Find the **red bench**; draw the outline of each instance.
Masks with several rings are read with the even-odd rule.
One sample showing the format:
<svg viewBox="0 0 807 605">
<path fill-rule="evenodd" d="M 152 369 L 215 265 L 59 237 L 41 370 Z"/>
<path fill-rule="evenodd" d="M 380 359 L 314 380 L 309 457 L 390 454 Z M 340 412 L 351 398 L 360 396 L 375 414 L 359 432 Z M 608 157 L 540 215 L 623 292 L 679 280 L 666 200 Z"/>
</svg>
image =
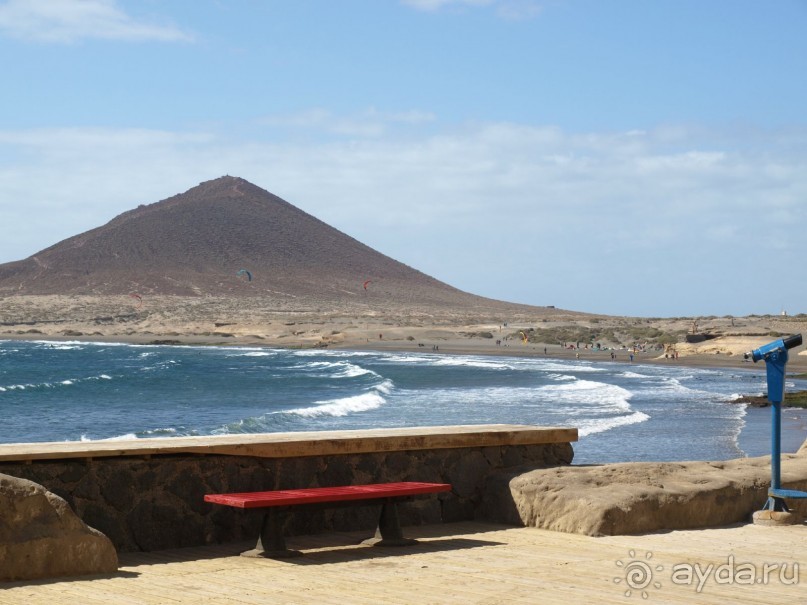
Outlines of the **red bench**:
<svg viewBox="0 0 807 605">
<path fill-rule="evenodd" d="M 451 484 L 412 482 L 391 483 L 254 492 L 204 495 L 204 501 L 248 510 L 255 509 L 264 513 L 260 534 L 255 549 L 242 553 L 243 556 L 256 556 L 278 558 L 296 556 L 301 553 L 286 548 L 283 527 L 287 513 L 291 507 L 321 508 L 337 505 L 367 505 L 381 501 L 382 505 L 375 537 L 364 542 L 379 546 L 399 546 L 411 544 L 416 541 L 403 537 L 397 512 L 396 503 L 416 496 L 451 491 Z"/>
</svg>

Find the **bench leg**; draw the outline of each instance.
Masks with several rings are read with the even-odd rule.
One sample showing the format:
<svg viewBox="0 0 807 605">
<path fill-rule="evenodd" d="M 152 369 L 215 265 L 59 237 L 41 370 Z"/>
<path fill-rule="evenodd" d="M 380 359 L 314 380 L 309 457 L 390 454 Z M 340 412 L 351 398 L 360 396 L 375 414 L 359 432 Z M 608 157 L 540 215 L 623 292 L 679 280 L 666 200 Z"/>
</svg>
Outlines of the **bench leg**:
<svg viewBox="0 0 807 605">
<path fill-rule="evenodd" d="M 400 524 L 395 500 L 390 499 L 385 501 L 382 506 L 377 528 L 374 537 L 362 542 L 364 544 L 376 546 L 405 546 L 415 544 L 417 540 L 404 538 Z"/>
<path fill-rule="evenodd" d="M 302 555 L 299 551 L 287 549 L 283 532 L 286 516 L 284 511 L 274 508 L 270 508 L 264 513 L 260 532 L 255 549 L 242 552 L 240 556 L 253 557 L 276 558 L 289 558 Z"/>
</svg>

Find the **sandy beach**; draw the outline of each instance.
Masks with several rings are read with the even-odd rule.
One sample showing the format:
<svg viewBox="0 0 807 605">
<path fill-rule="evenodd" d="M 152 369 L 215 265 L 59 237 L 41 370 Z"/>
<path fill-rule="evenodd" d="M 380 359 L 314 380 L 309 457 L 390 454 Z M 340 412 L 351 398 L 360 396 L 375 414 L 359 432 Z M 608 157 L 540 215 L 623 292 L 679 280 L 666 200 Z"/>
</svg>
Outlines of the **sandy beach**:
<svg viewBox="0 0 807 605">
<path fill-rule="evenodd" d="M 92 296 L 29 295 L 0 297 L 0 339 L 44 339 L 97 341 L 148 344 L 259 346 L 290 348 L 338 348 L 401 351 L 435 351 L 447 354 L 530 356 L 548 356 L 582 360 L 689 365 L 704 367 L 734 367 L 764 372 L 764 364 L 754 364 L 743 359 L 743 353 L 783 336 L 807 332 L 807 316 L 771 316 L 684 318 L 640 318 L 604 316 L 542 308 L 507 306 L 457 311 L 449 307 L 402 307 L 383 300 L 336 305 L 329 301 L 273 301 L 260 298 L 245 299 L 154 296 L 141 301 L 126 297 Z M 807 373 L 807 351 L 803 345 L 791 351 L 788 364 L 789 373 Z M 701 343 L 686 343 L 687 333 L 707 336 Z"/>
</svg>

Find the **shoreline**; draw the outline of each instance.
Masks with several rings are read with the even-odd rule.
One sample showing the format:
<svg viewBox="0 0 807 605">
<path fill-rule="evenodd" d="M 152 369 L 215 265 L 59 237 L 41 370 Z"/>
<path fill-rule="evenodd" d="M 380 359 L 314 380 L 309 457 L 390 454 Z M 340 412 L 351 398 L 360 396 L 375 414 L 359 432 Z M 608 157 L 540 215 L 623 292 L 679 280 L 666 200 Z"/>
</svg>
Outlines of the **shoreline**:
<svg viewBox="0 0 807 605">
<path fill-rule="evenodd" d="M 467 307 L 444 304 L 402 304 L 388 297 L 347 301 L 310 298 L 279 299 L 272 297 L 175 296 L 151 295 L 146 303 L 133 305 L 130 298 L 94 295 L 0 295 L 0 339 L 80 341 L 134 344 L 169 344 L 195 346 L 248 346 L 293 349 L 321 348 L 386 351 L 427 352 L 438 346 L 440 353 L 542 357 L 545 346 L 550 357 L 596 361 L 611 361 L 611 350 L 617 355 L 616 362 L 630 363 L 627 352 L 638 344 L 654 350 L 636 355 L 633 363 L 670 364 L 707 368 L 764 368 L 764 363 L 743 362 L 743 354 L 778 338 L 807 331 L 807 316 L 766 315 L 651 318 L 595 315 L 545 307 L 495 305 Z M 789 372 L 807 374 L 807 343 L 789 352 Z M 565 344 L 600 344 L 608 350 L 564 349 Z M 664 359 L 665 349 L 678 355 L 677 359 Z"/>
<path fill-rule="evenodd" d="M 611 360 L 610 351 L 574 350 L 565 349 L 559 345 L 546 345 L 547 353 L 543 353 L 543 346 L 535 345 L 496 346 L 488 342 L 471 342 L 441 341 L 436 351 L 411 341 L 389 340 L 341 343 L 326 347 L 304 346 L 291 347 L 244 338 L 210 339 L 209 337 L 172 335 L 169 342 L 154 335 L 126 335 L 118 338 L 62 335 L 27 334 L 10 336 L 0 334 L 0 341 L 53 342 L 80 342 L 96 344 L 121 345 L 267 348 L 293 350 L 369 351 L 391 353 L 463 355 L 476 355 L 492 357 L 521 357 L 562 360 L 568 362 L 616 363 L 626 366 L 658 365 L 687 367 L 702 369 L 724 369 L 765 372 L 765 363 L 746 362 L 729 355 L 687 355 L 674 359 L 666 359 L 653 353 L 638 353 L 630 362 L 627 349 L 615 351 L 616 359 Z M 756 408 L 748 403 L 731 403 L 745 406 L 744 422 L 736 439 L 738 448 L 748 457 L 770 454 L 770 413 L 763 408 Z M 790 416 L 782 424 L 783 452 L 797 451 L 802 444 L 807 442 L 807 409 L 783 407 Z M 807 359 L 803 355 L 796 364 L 788 363 L 788 375 L 803 372 L 807 367 Z"/>
<path fill-rule="evenodd" d="M 363 342 L 359 339 L 330 343 L 325 346 L 306 344 L 292 345 L 266 341 L 252 337 L 215 337 L 194 335 L 170 334 L 96 336 L 92 335 L 14 334 L 0 333 L 0 341 L 85 342 L 91 343 L 166 346 L 252 347 L 291 350 L 351 350 L 358 351 L 424 353 L 464 355 L 481 355 L 497 357 L 523 357 L 563 359 L 569 361 L 592 361 L 606 363 L 621 363 L 627 365 L 670 365 L 705 369 L 714 368 L 746 370 L 765 372 L 765 364 L 743 360 L 742 356 L 727 354 L 684 354 L 675 359 L 669 358 L 665 359 L 662 354 L 642 352 L 637 353 L 631 362 L 628 349 L 615 350 L 616 359 L 611 359 L 609 351 L 597 351 L 590 349 L 570 350 L 556 344 L 503 345 L 498 346 L 482 339 L 440 339 L 427 345 L 419 346 L 417 342 L 400 339 L 376 340 L 367 339 Z M 807 355 L 790 355 L 787 366 L 787 375 L 807 373 Z M 440 348 L 435 351 L 431 349 L 433 343 Z M 544 345 L 548 351 L 544 355 Z"/>
</svg>

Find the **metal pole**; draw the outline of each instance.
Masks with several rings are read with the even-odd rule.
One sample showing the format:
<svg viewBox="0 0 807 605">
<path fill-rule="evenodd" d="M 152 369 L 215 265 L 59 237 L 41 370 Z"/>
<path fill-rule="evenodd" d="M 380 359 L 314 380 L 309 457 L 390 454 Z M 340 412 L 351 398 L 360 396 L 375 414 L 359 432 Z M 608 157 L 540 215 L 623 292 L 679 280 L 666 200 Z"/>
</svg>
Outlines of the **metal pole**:
<svg viewBox="0 0 807 605">
<path fill-rule="evenodd" d="M 788 359 L 787 348 L 781 347 L 767 354 L 765 359 L 768 389 L 768 398 L 772 406 L 771 455 L 771 490 L 777 490 L 781 488 L 781 407 L 784 396 L 785 370 Z M 774 496 L 770 496 L 765 506 L 766 509 L 777 511 L 789 511 L 784 499 Z"/>
<path fill-rule="evenodd" d="M 768 498 L 762 510 L 754 514 L 754 521 L 764 524 L 793 523 L 793 516 L 788 509 L 785 498 L 806 498 L 807 493 L 794 490 L 781 490 L 781 410 L 785 389 L 785 372 L 788 359 L 788 350 L 802 344 L 802 334 L 797 334 L 784 339 L 772 342 L 746 354 L 746 359 L 752 358 L 754 362 L 765 361 L 767 378 L 768 398 L 772 406 L 771 445 L 771 487 L 768 493 Z"/>
<path fill-rule="evenodd" d="M 781 489 L 781 402 L 772 402 L 772 448 L 771 469 L 772 473 L 771 478 L 771 487 L 774 489 Z"/>
</svg>

